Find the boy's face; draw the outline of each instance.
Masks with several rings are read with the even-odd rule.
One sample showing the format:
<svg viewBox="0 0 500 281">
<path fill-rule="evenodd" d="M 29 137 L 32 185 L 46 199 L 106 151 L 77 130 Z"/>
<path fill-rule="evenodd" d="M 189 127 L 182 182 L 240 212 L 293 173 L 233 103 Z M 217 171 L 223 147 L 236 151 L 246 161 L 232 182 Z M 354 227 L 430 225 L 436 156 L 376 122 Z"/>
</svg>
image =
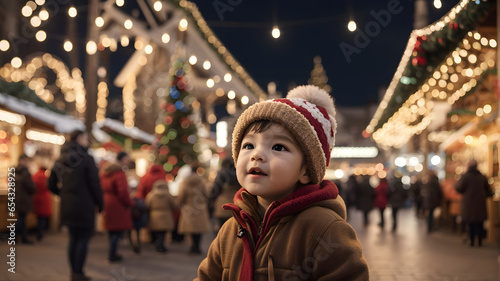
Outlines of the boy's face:
<svg viewBox="0 0 500 281">
<path fill-rule="evenodd" d="M 272 124 L 268 129 L 262 132 L 258 133 L 250 131 L 242 139 L 240 151 L 236 166 L 237 177 L 239 182 L 246 190 L 264 200 L 269 204 L 290 194 L 294 191 L 298 183 L 307 184 L 310 180 L 306 173 L 306 168 L 304 164 L 304 156 L 302 150 L 288 130 L 277 124 Z"/>
</svg>

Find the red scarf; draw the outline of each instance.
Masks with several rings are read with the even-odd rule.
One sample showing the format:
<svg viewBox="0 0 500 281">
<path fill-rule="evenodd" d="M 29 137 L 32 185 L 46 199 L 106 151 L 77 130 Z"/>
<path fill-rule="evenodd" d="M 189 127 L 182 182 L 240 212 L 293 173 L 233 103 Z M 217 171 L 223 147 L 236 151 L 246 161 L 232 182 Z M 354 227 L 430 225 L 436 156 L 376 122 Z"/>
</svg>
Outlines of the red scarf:
<svg viewBox="0 0 500 281">
<path fill-rule="evenodd" d="M 233 211 L 234 216 L 240 226 L 238 237 L 242 239 L 244 252 L 239 279 L 241 281 L 253 281 L 253 275 L 254 256 L 262 240 L 268 232 L 270 227 L 284 217 L 296 214 L 316 203 L 330 199 L 335 199 L 338 195 L 338 189 L 334 183 L 327 180 L 325 180 L 318 185 L 306 185 L 299 188 L 289 195 L 271 204 L 265 214 L 260 230 L 259 236 L 259 226 L 252 216 L 246 211 L 240 208 L 237 204 L 242 203 L 248 204 L 250 202 L 245 202 L 242 196 L 243 193 L 251 194 L 242 187 L 234 197 L 234 204 L 227 204 L 223 205 L 223 209 Z M 248 236 L 250 231 L 253 238 L 259 237 L 253 248 L 251 244 L 252 238 Z"/>
</svg>

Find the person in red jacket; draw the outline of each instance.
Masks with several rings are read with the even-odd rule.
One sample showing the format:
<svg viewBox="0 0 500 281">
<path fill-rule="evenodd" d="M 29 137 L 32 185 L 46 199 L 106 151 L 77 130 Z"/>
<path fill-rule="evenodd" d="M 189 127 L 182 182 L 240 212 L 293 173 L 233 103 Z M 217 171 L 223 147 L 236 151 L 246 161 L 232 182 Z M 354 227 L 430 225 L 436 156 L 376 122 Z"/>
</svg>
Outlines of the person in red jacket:
<svg viewBox="0 0 500 281">
<path fill-rule="evenodd" d="M 145 199 L 147 195 L 152 189 L 153 184 L 158 180 L 165 180 L 166 174 L 166 173 L 162 166 L 158 164 L 153 164 L 148 170 L 145 175 L 141 178 L 138 187 L 136 197 L 140 199 L 145 200 Z"/>
<path fill-rule="evenodd" d="M 41 241 L 43 237 L 43 231 L 47 228 L 48 224 L 48 220 L 52 212 L 52 205 L 51 196 L 50 192 L 48 188 L 48 177 L 46 173 L 47 169 L 44 167 L 40 167 L 38 171 L 32 176 L 32 180 L 38 190 L 34 197 L 34 210 L 36 215 L 38 219 L 37 228 L 37 240 Z"/>
<path fill-rule="evenodd" d="M 130 207 L 134 204 L 130 197 L 130 193 L 125 172 L 123 170 L 130 162 L 130 158 L 126 152 L 120 152 L 117 156 L 118 163 L 107 163 L 103 168 L 100 179 L 104 200 L 104 228 L 109 232 L 110 247 L 108 261 L 113 262 L 122 261 L 122 256 L 117 254 L 118 243 L 124 231 L 132 229 L 132 221 Z"/>
<path fill-rule="evenodd" d="M 375 188 L 375 195 L 374 204 L 379 210 L 381 219 L 379 225 L 382 229 L 383 228 L 385 223 L 384 220 L 384 211 L 388 203 L 388 199 L 387 195 L 388 191 L 388 184 L 387 179 L 384 178 L 380 179 L 379 185 Z"/>
</svg>

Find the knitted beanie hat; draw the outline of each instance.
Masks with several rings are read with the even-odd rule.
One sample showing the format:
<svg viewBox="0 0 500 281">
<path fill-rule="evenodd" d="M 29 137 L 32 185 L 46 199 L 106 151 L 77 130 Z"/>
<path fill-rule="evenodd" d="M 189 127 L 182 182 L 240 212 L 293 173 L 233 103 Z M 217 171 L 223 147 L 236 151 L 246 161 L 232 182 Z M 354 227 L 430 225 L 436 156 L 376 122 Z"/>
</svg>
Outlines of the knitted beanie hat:
<svg viewBox="0 0 500 281">
<path fill-rule="evenodd" d="M 232 137 L 232 147 L 233 157 L 236 164 L 241 147 L 241 142 L 247 127 L 253 122 L 263 120 L 267 120 L 278 123 L 288 130 L 297 140 L 305 156 L 308 174 L 313 184 L 318 184 L 323 180 L 330 158 L 331 151 L 334 146 L 336 129 L 335 110 L 333 100 L 327 92 L 313 85 L 299 86 L 291 90 L 288 94 L 286 99 L 277 99 L 260 102 L 253 105 L 246 109 L 239 118 L 235 126 Z"/>
</svg>

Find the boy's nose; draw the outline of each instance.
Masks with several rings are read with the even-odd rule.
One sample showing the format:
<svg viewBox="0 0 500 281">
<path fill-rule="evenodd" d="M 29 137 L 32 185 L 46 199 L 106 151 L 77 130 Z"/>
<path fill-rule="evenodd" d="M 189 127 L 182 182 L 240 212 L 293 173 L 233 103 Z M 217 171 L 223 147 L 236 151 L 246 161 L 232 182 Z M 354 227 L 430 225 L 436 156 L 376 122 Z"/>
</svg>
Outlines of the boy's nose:
<svg viewBox="0 0 500 281">
<path fill-rule="evenodd" d="M 252 155 L 251 158 L 252 161 L 264 161 L 265 158 L 264 157 L 261 152 L 256 149 L 256 151 L 255 149 Z"/>
</svg>

